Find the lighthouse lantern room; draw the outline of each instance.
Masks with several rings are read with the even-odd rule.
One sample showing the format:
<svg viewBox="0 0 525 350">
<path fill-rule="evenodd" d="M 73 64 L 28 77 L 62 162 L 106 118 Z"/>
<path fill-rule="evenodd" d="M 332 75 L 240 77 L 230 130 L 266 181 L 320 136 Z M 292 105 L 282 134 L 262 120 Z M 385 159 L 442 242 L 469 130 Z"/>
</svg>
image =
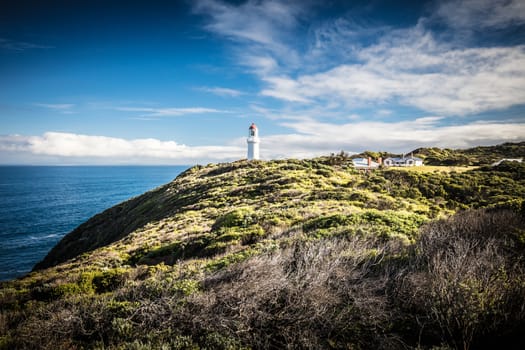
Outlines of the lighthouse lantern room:
<svg viewBox="0 0 525 350">
<path fill-rule="evenodd" d="M 249 134 L 247 139 L 248 147 L 248 151 L 247 156 L 248 160 L 255 160 L 259 159 L 259 145 L 260 141 L 258 135 L 258 129 L 254 122 L 253 122 L 249 128 Z"/>
</svg>

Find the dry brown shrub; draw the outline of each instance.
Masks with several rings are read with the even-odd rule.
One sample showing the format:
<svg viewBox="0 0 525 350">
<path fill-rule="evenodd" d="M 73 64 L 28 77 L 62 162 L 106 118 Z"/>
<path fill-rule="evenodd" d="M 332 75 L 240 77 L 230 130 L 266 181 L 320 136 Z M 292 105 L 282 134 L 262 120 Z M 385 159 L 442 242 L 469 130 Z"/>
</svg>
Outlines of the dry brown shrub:
<svg viewBox="0 0 525 350">
<path fill-rule="evenodd" d="M 482 342 L 488 338 L 501 337 L 515 333 L 525 324 L 525 251 L 522 239 L 525 227 L 524 219 L 518 214 L 507 210 L 477 210 L 459 213 L 451 218 L 430 223 L 423 228 L 420 239 L 416 245 L 414 263 L 398 280 L 397 297 L 405 301 L 404 309 L 417 319 L 422 337 L 436 338 L 463 349 L 482 346 Z"/>
<path fill-rule="evenodd" d="M 381 244 L 371 239 L 353 237 L 349 239 L 334 239 L 312 242 L 298 242 L 291 247 L 270 255 L 257 256 L 228 270 L 209 277 L 204 282 L 205 292 L 192 297 L 187 312 L 192 315 L 194 332 L 219 332 L 237 338 L 243 343 L 259 349 L 278 348 L 324 348 L 328 347 L 345 348 L 351 346 L 368 346 L 391 348 L 396 345 L 395 340 L 385 335 L 389 316 L 385 291 L 388 279 L 383 268 L 378 267 L 391 248 L 386 244 Z"/>
</svg>

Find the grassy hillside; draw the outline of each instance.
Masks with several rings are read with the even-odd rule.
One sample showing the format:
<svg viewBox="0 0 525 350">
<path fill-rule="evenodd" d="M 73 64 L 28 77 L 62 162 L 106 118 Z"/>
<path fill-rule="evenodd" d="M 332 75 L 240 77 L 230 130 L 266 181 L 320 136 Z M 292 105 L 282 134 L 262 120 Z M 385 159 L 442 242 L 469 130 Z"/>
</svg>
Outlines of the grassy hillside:
<svg viewBox="0 0 525 350">
<path fill-rule="evenodd" d="M 0 284 L 0 348 L 198 349 L 271 348 L 465 348 L 522 341 L 525 328 L 525 226 L 524 215 L 525 165 L 505 163 L 498 167 L 482 167 L 462 172 L 417 172 L 392 169 L 363 172 L 353 169 L 348 158 L 325 157 L 309 160 L 253 161 L 193 167 L 166 185 L 104 211 L 68 234 L 26 278 Z"/>
</svg>

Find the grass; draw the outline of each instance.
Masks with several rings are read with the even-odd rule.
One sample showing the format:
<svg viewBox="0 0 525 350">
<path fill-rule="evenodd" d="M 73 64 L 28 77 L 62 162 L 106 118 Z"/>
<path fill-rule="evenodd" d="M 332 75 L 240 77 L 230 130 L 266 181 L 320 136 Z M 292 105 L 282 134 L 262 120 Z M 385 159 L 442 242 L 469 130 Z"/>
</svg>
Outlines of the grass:
<svg viewBox="0 0 525 350">
<path fill-rule="evenodd" d="M 395 170 L 415 172 L 419 173 L 440 172 L 450 173 L 451 172 L 462 172 L 471 171 L 480 167 L 478 166 L 451 166 L 429 165 L 425 165 L 423 166 L 405 167 L 401 167 L 389 168 L 389 170 Z"/>
</svg>

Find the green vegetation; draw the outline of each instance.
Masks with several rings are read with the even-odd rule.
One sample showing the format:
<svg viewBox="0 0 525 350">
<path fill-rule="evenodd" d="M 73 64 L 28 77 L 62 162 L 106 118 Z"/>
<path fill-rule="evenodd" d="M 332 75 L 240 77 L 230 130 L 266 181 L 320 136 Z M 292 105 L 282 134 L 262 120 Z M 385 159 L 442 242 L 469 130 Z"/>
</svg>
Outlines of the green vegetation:
<svg viewBox="0 0 525 350">
<path fill-rule="evenodd" d="M 525 164 L 504 163 L 496 167 L 483 166 L 496 158 L 523 157 L 523 144 L 505 144 L 500 147 L 460 151 L 434 150 L 431 156 L 455 159 L 461 154 L 475 155 L 474 167 L 461 170 L 436 168 L 419 171 L 403 169 L 380 169 L 370 172 L 356 171 L 345 153 L 308 160 L 253 161 L 193 167 L 168 184 L 100 213 L 64 238 L 29 276 L 0 284 L 0 349 L 81 349 L 262 349 L 266 348 L 411 349 L 508 347 L 515 342 L 525 347 L 525 216 Z"/>
<path fill-rule="evenodd" d="M 501 159 L 506 158 L 523 158 L 525 151 L 525 141 L 518 143 L 507 143 L 496 146 L 481 146 L 473 148 L 461 150 L 457 150 L 433 148 L 421 148 L 415 150 L 411 153 L 424 159 L 426 164 L 431 165 L 457 166 L 488 165 Z"/>
</svg>

